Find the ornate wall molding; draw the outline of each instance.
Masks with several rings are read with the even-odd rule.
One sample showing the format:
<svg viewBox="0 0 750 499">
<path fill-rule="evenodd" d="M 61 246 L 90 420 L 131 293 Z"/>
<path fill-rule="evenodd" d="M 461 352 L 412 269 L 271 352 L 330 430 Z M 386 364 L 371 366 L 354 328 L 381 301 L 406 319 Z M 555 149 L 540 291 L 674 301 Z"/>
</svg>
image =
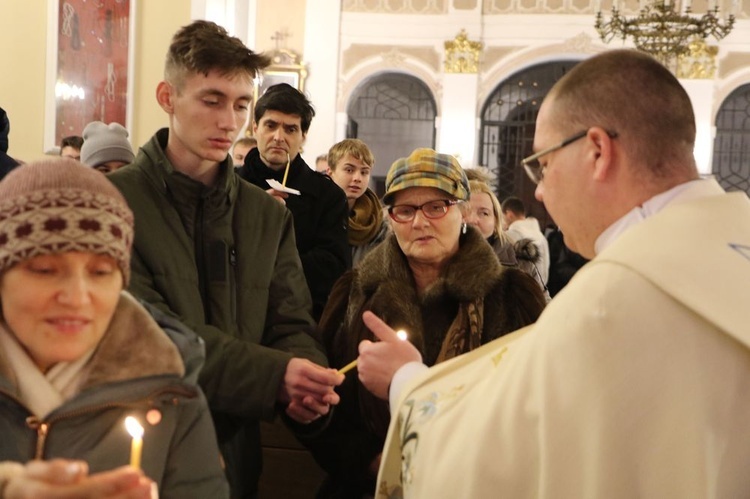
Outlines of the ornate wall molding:
<svg viewBox="0 0 750 499">
<path fill-rule="evenodd" d="M 342 74 L 339 80 L 338 92 L 336 109 L 337 113 L 346 113 L 348 103 L 352 96 L 360 85 L 369 79 L 385 72 L 396 72 L 411 75 L 421 80 L 431 92 L 437 107 L 437 117 L 441 115 L 442 86 L 439 80 L 440 75 L 421 60 L 394 49 L 391 51 L 382 53 L 363 61 L 348 74 Z"/>
<path fill-rule="evenodd" d="M 440 71 L 440 55 L 433 47 L 413 47 L 389 45 L 378 45 L 352 44 L 342 52 L 341 65 L 341 73 L 346 74 L 359 64 L 364 60 L 373 57 L 381 57 L 394 66 L 399 66 L 407 56 L 417 59 L 423 62 L 436 72 Z"/>
<path fill-rule="evenodd" d="M 448 9 L 448 0 L 343 0 L 342 11 L 347 12 L 370 13 L 405 14 L 440 14 L 447 13 Z"/>
<path fill-rule="evenodd" d="M 466 31 L 462 29 L 455 39 L 444 42 L 445 54 L 444 69 L 446 73 L 477 73 L 479 66 L 479 58 L 483 47 L 483 43 L 479 41 L 472 41 L 468 39 Z"/>
<path fill-rule="evenodd" d="M 485 71 L 480 74 L 480 79 L 476 113 L 479 115 L 484 104 L 499 83 L 505 80 L 513 74 L 526 68 L 540 63 L 563 59 L 585 59 L 593 54 L 605 51 L 606 47 L 593 43 L 593 39 L 585 33 L 581 33 L 557 44 L 535 47 L 529 49 L 521 47 L 512 47 L 508 52 L 507 56 L 499 60 L 491 67 L 487 67 Z"/>
</svg>

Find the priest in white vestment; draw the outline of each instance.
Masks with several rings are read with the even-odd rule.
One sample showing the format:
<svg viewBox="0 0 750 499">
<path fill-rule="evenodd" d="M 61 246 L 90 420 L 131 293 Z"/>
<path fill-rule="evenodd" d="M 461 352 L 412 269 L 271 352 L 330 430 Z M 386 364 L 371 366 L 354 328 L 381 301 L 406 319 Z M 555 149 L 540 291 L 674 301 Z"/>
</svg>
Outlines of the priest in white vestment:
<svg viewBox="0 0 750 499">
<path fill-rule="evenodd" d="M 392 421 L 379 474 L 376 498 L 591 498 L 750 498 L 750 245 L 750 201 L 745 193 L 725 193 L 714 180 L 700 180 L 693 156 L 695 125 L 690 99 L 673 75 L 649 56 L 630 50 L 607 51 L 579 64 L 553 87 L 539 110 L 534 143 L 535 154 L 523 161 L 529 175 L 538 185 L 536 192 L 560 227 L 570 248 L 591 260 L 551 302 L 536 324 L 427 371 L 410 347 L 394 338 L 392 330 L 369 313 L 364 320 L 383 341 L 360 344 L 359 377 L 375 394 L 386 397 L 390 386 Z"/>
</svg>

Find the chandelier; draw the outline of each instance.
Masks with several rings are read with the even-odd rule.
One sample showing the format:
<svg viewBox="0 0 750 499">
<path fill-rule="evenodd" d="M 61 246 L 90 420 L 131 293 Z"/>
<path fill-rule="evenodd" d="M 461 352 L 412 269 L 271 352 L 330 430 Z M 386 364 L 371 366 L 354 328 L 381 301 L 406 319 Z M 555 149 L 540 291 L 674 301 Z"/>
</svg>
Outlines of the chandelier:
<svg viewBox="0 0 750 499">
<path fill-rule="evenodd" d="M 720 18 L 718 5 L 715 0 L 711 0 L 706 13 L 702 15 L 692 13 L 690 0 L 656 0 L 648 5 L 643 2 L 638 15 L 634 17 L 626 17 L 621 14 L 618 0 L 614 0 L 610 19 L 606 22 L 601 11 L 596 14 L 595 27 L 603 41 L 607 43 L 618 36 L 624 40 L 631 37 L 636 48 L 651 55 L 668 67 L 672 67 L 676 57 L 688 53 L 690 41 L 700 38 L 703 39 L 712 36 L 719 40 L 725 37 L 732 30 L 735 20 L 734 14 L 730 14 L 725 20 Z M 733 0 L 736 9 L 738 0 Z"/>
</svg>

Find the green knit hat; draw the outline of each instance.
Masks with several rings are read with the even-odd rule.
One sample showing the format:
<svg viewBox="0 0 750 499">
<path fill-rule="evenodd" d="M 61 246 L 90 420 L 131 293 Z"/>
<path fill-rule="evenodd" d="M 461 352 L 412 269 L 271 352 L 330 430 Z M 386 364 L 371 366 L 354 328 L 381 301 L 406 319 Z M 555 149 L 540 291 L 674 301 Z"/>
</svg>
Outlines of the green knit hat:
<svg viewBox="0 0 750 499">
<path fill-rule="evenodd" d="M 387 175 L 385 184 L 386 192 L 383 198 L 385 204 L 390 205 L 394 194 L 409 187 L 432 187 L 442 190 L 458 200 L 465 201 L 469 199 L 470 195 L 468 180 L 464 171 L 454 156 L 440 153 L 428 148 L 420 148 L 412 152 L 410 156 L 396 160 L 392 165 Z"/>
</svg>

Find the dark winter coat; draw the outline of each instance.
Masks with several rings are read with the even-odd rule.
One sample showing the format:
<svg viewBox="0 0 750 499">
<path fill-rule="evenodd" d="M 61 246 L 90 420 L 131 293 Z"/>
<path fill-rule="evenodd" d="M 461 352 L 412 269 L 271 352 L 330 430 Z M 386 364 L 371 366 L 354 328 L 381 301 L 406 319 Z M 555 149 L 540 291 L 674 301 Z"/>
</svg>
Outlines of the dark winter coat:
<svg viewBox="0 0 750 499">
<path fill-rule="evenodd" d="M 0 461 L 26 462 L 33 459 L 79 459 L 87 462 L 91 473 L 111 470 L 129 463 L 131 438 L 125 429 L 124 420 L 127 416 L 135 416 L 145 428 L 142 461 L 143 472 L 158 484 L 161 498 L 196 499 L 228 497 L 228 488 L 220 464 L 220 456 L 206 401 L 196 382 L 203 359 L 203 342 L 176 320 L 157 313 L 159 323 L 131 296 L 124 292 L 108 329 L 92 357 L 84 368 L 80 392 L 41 420 L 32 414 L 19 398 L 14 374 L 0 349 Z M 158 424 L 147 424 L 146 413 L 156 411 L 162 416 Z"/>
<path fill-rule="evenodd" d="M 240 180 L 235 174 L 229 157 L 221 163 L 219 176 L 214 186 L 209 188 L 175 170 L 164 153 L 169 131 L 164 128 L 141 148 L 134 162 L 107 176 L 124 195 L 135 214 L 135 233 L 130 290 L 136 296 L 179 318 L 205 340 L 207 359 L 200 376 L 200 383 L 209 401 L 233 496 L 245 497 L 255 492 L 261 468 L 259 419 L 271 420 L 275 413 L 278 390 L 289 360 L 294 356 L 307 358 L 326 366 L 326 360 L 321 348 L 312 337 L 311 301 L 295 244 L 291 214 L 266 193 Z"/>
<path fill-rule="evenodd" d="M 286 200 L 286 205 L 293 215 L 297 247 L 313 302 L 313 314 L 316 319 L 320 317 L 334 283 L 351 265 L 351 253 L 347 237 L 348 215 L 348 206 L 344 192 L 327 176 L 311 169 L 298 154 L 291 163 L 287 179 L 286 186 L 299 190 L 302 195 L 290 195 Z M 249 151 L 243 166 L 236 170 L 241 178 L 265 190 L 270 188 L 266 180 L 270 178 L 282 182 L 285 170 L 275 171 L 267 167 L 260 158 L 259 149 Z"/>
<path fill-rule="evenodd" d="M 445 267 L 441 277 L 422 297 L 418 296 L 411 270 L 393 234 L 368 254 L 353 271 L 346 273 L 336 284 L 319 326 L 332 366 L 341 367 L 357 357 L 357 344 L 364 339 L 375 340 L 372 334 L 363 324 L 361 316 L 365 310 L 372 310 L 394 328 L 402 328 L 409 332 L 409 338 L 421 351 L 426 365 L 434 364 L 446 334 L 456 315 L 460 303 L 484 297 L 484 328 L 481 335 L 483 344 L 535 321 L 544 307 L 545 301 L 537 284 L 522 271 L 501 266 L 490 246 L 472 226 L 467 233 L 461 237 L 459 251 Z M 338 389 L 342 401 L 336 408 L 331 423 L 319 437 L 306 441 L 319 463 L 330 474 L 319 497 L 359 497 L 374 490 L 374 476 L 370 470 L 371 463 L 382 450 L 389 421 L 388 403 L 375 398 L 363 387 L 353 372 Z"/>
</svg>

